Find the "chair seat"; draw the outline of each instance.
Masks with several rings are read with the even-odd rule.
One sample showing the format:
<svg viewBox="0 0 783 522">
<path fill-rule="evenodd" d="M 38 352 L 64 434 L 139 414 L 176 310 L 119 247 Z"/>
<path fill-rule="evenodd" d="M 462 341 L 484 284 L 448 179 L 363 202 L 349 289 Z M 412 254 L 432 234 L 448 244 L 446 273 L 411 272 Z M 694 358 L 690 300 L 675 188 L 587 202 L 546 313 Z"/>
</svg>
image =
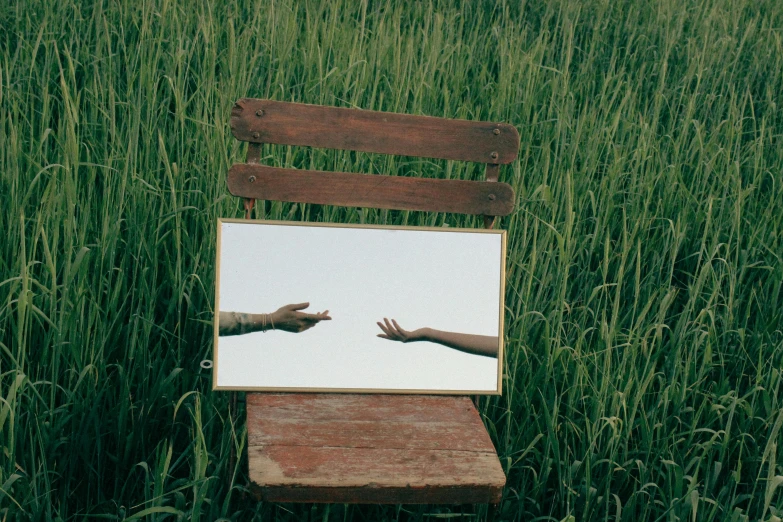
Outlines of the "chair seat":
<svg viewBox="0 0 783 522">
<path fill-rule="evenodd" d="M 256 494 L 261 500 L 277 502 L 362 503 L 429 503 L 458 504 L 499 502 L 506 479 L 492 443 L 472 402 L 468 397 L 440 396 L 276 393 L 247 393 L 247 419 L 249 474 Z"/>
</svg>

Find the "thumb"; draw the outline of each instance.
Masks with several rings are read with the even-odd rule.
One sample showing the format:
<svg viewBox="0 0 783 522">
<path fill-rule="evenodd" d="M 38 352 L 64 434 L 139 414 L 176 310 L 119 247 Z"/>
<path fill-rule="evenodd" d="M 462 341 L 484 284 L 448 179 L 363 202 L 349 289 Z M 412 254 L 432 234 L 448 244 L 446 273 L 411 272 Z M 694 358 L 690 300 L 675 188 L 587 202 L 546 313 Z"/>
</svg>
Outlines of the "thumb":
<svg viewBox="0 0 783 522">
<path fill-rule="evenodd" d="M 305 303 L 294 304 L 290 304 L 283 307 L 284 310 L 292 311 L 301 310 L 306 308 L 310 306 L 309 302 L 303 302 Z"/>
</svg>

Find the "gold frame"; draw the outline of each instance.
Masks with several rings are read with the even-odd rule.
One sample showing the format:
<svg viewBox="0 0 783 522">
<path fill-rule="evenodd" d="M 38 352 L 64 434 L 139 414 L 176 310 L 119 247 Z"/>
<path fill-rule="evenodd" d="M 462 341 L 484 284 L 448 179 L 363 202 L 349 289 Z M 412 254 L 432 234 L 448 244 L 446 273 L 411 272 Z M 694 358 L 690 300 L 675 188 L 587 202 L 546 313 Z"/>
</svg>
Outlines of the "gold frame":
<svg viewBox="0 0 783 522">
<path fill-rule="evenodd" d="M 507 234 L 505 230 L 438 227 L 354 224 L 247 219 L 217 218 L 216 253 L 215 302 L 213 322 L 213 346 L 212 391 L 231 391 L 301 393 L 336 393 L 422 395 L 502 395 L 504 347 L 505 286 L 507 243 Z M 265 224 L 287 226 L 397 230 L 485 233 L 501 235 L 500 303 L 498 349 L 497 390 L 490 392 L 483 390 L 453 390 L 349 388 L 251 387 L 217 386 L 218 358 L 219 306 L 221 232 L 223 223 L 252 224 Z"/>
</svg>

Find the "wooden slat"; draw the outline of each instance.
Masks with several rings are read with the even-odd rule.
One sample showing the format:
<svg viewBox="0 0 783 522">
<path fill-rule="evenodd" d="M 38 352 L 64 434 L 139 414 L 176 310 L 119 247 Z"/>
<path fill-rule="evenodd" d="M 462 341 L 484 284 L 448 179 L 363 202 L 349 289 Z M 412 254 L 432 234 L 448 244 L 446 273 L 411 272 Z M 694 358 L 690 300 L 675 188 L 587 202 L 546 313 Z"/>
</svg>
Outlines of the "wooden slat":
<svg viewBox="0 0 783 522">
<path fill-rule="evenodd" d="M 519 134 L 513 126 L 501 123 L 481 122 L 332 107 L 246 98 L 237 101 L 232 111 L 231 124 L 232 133 L 237 139 L 250 142 L 308 146 L 326 148 L 499 164 L 509 163 L 516 158 L 519 146 Z"/>
<path fill-rule="evenodd" d="M 476 410 L 471 402 L 460 399 L 455 402 L 453 397 L 426 395 L 398 395 L 380 394 L 374 395 L 358 394 L 300 393 L 248 393 L 246 401 L 249 407 L 263 408 L 263 418 L 268 419 L 289 419 L 299 421 L 328 421 L 338 418 L 347 422 L 362 421 L 382 421 L 391 419 L 412 423 L 435 422 L 475 423 L 478 418 Z M 262 420 L 259 418 L 249 417 L 249 420 Z M 488 436 L 484 442 L 489 443 Z"/>
<path fill-rule="evenodd" d="M 249 447 L 250 476 L 257 494 L 263 500 L 277 502 L 380 503 L 452 503 L 456 504 L 477 503 L 495 503 L 500 500 L 502 485 L 497 457 L 493 452 L 477 453 L 424 450 L 410 450 L 351 448 L 271 447 L 267 448 Z M 482 475 L 491 474 L 496 477 L 496 483 L 489 483 Z M 289 463 L 285 468 L 280 465 L 280 461 Z M 444 480 L 443 473 L 448 474 L 448 480 Z"/>
<path fill-rule="evenodd" d="M 375 401 L 367 408 L 368 400 L 360 395 L 319 394 L 315 397 L 294 394 L 290 395 L 265 396 L 261 408 L 248 409 L 248 422 L 261 427 L 259 431 L 248 435 L 248 445 L 276 444 L 282 441 L 291 446 L 325 445 L 344 446 L 353 444 L 369 448 L 407 448 L 424 450 L 446 448 L 462 451 L 472 451 L 475 447 L 491 448 L 491 441 L 485 430 L 465 431 L 465 424 L 475 424 L 476 411 L 472 404 L 465 403 L 460 407 L 442 408 L 443 403 L 450 404 L 450 399 L 444 401 L 442 397 L 402 397 L 392 402 L 387 400 Z M 344 433 L 345 422 L 349 422 L 359 430 L 351 433 Z M 256 404 L 255 396 L 251 396 L 250 403 Z"/>
<path fill-rule="evenodd" d="M 487 164 L 485 171 L 485 178 L 487 182 L 497 182 L 499 178 L 499 165 L 493 164 Z M 484 226 L 486 229 L 490 229 L 493 227 L 495 218 L 494 216 L 484 215 Z"/>
<path fill-rule="evenodd" d="M 359 443 L 378 449 L 389 447 L 423 450 L 428 450 L 449 447 L 463 451 L 470 451 L 486 437 L 486 433 L 479 432 L 466 434 L 462 425 L 451 423 L 428 423 L 424 426 L 409 424 L 401 426 L 398 422 L 378 421 L 358 421 L 353 424 L 359 432 L 355 434 L 344 433 L 344 422 L 338 421 L 312 422 L 305 425 L 295 420 L 278 420 L 263 419 L 259 424 L 263 426 L 263 432 L 256 434 L 247 442 L 251 445 L 265 445 L 279 439 L 281 434 L 285 435 L 288 444 L 295 446 L 307 446 L 311 444 L 340 445 Z"/>
<path fill-rule="evenodd" d="M 259 497 L 267 501 L 288 502 L 451 503 L 497 503 L 500 499 L 505 477 L 490 439 L 470 399 L 466 397 L 320 394 L 271 394 L 249 393 L 247 397 L 248 454 L 250 478 Z"/>
<path fill-rule="evenodd" d="M 236 164 L 230 168 L 227 181 L 230 193 L 236 196 L 264 200 L 392 209 L 492 215 L 509 215 L 514 209 L 514 193 L 509 184 L 467 181 L 463 180 L 448 180 L 287 169 L 249 164 Z"/>
</svg>

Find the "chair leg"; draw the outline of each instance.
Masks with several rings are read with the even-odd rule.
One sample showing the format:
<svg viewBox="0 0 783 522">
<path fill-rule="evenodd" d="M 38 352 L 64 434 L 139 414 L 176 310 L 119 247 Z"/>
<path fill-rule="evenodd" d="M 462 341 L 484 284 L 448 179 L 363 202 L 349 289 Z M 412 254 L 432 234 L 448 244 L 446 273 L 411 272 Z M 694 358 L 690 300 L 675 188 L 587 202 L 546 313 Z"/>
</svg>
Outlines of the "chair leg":
<svg viewBox="0 0 783 522">
<path fill-rule="evenodd" d="M 236 415 L 237 391 L 231 391 L 229 399 L 229 421 L 232 431 L 236 433 Z M 234 441 L 232 440 L 230 444 L 229 464 L 228 471 L 229 476 L 233 476 L 237 457 Z"/>
<path fill-rule="evenodd" d="M 499 504 L 489 504 L 487 510 L 487 514 L 486 521 L 489 522 L 494 522 L 498 511 Z"/>
</svg>

